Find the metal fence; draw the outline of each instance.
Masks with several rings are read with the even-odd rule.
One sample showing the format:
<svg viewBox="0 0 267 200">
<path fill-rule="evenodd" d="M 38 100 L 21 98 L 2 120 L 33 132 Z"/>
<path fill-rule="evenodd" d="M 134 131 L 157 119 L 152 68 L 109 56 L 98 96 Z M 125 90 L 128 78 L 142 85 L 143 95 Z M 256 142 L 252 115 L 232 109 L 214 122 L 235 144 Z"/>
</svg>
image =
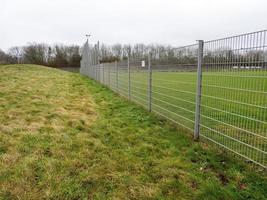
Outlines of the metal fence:
<svg viewBox="0 0 267 200">
<path fill-rule="evenodd" d="M 118 62 L 101 64 L 97 62 L 91 62 L 93 52 L 95 52 L 96 47 L 90 49 L 87 42 L 84 49 L 80 72 L 100 82 L 126 98 L 137 103 L 188 130 L 193 133 L 195 139 L 201 138 L 227 150 L 247 160 L 267 168 L 267 48 L 267 30 L 205 42 L 200 41 L 196 44 L 174 49 L 171 54 L 166 56 L 162 59 L 149 53 L 139 58 L 129 58 Z M 98 54 L 94 53 L 98 58 Z"/>
</svg>

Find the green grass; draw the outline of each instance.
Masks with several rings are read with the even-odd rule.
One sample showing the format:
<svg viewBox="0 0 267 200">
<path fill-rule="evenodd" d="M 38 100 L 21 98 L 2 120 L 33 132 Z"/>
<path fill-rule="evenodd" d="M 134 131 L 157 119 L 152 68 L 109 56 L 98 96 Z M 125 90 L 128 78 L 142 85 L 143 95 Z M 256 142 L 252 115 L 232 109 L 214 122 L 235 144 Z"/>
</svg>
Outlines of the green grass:
<svg viewBox="0 0 267 200">
<path fill-rule="evenodd" d="M 267 150 L 267 71 L 224 71 L 222 72 L 203 72 L 202 84 L 201 129 L 201 134 L 248 158 L 253 160 L 266 167 L 267 167 Z M 194 128 L 195 114 L 196 72 L 163 72 L 155 71 L 152 76 L 152 110 L 163 115 L 184 126 L 193 132 Z M 148 104 L 148 72 L 131 71 L 131 86 L 132 100 L 146 107 Z M 128 74 L 121 71 L 118 76 L 119 93 L 128 96 Z M 117 91 L 116 84 L 116 73 L 110 73 L 110 83 L 113 89 Z M 106 84 L 108 84 L 108 73 L 105 73 Z"/>
<path fill-rule="evenodd" d="M 9 66 L 0 66 L 0 199 L 199 199 L 266 199 L 267 193 L 267 178 L 265 172 L 239 162 L 223 153 L 201 143 L 193 142 L 191 137 L 185 130 L 175 126 L 167 121 L 147 112 L 143 108 L 128 102 L 106 88 L 91 80 L 76 74 L 33 65 L 11 65 Z"/>
</svg>

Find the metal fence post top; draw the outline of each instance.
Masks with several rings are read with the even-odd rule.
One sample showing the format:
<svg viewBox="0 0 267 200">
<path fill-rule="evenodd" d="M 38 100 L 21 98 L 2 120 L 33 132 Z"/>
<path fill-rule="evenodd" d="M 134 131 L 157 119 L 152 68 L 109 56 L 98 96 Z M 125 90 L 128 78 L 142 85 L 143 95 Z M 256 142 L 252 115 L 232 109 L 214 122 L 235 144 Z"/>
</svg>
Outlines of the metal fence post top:
<svg viewBox="0 0 267 200">
<path fill-rule="evenodd" d="M 198 44 L 202 46 L 202 48 L 204 44 L 204 40 L 197 40 Z"/>
</svg>

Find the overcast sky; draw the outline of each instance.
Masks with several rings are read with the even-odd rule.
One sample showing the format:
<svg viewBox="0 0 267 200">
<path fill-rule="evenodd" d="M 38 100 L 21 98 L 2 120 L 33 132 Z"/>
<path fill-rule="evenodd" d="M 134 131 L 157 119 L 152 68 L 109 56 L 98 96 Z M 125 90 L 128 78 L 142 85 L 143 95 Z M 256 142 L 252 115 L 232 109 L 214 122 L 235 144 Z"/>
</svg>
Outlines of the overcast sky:
<svg viewBox="0 0 267 200">
<path fill-rule="evenodd" d="M 20 45 L 24 45 L 30 42 L 43 42 L 51 44 L 57 43 L 76 44 L 81 45 L 85 40 L 84 34 L 88 33 L 92 33 L 91 43 L 98 40 L 109 44 L 118 43 L 157 43 L 170 44 L 174 46 L 184 45 L 193 43 L 198 39 L 210 40 L 222 37 L 265 29 L 267 29 L 267 0 L 0 0 L 0 49 L 7 50 L 10 46 Z"/>
</svg>

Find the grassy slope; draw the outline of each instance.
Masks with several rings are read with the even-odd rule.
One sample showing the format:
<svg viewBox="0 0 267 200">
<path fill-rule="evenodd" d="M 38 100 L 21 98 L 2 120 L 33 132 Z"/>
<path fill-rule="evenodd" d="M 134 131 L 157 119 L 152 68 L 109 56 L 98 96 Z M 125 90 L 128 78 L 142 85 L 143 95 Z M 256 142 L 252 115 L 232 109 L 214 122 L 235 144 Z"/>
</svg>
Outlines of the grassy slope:
<svg viewBox="0 0 267 200">
<path fill-rule="evenodd" d="M 0 66 L 0 199 L 112 199 L 264 199 L 267 195 L 267 180 L 265 172 L 258 172 L 254 169 L 248 169 L 220 152 L 213 152 L 209 147 L 193 142 L 183 129 L 178 129 L 167 122 L 149 114 L 141 108 L 122 99 L 107 89 L 80 75 L 36 66 Z"/>
</svg>

